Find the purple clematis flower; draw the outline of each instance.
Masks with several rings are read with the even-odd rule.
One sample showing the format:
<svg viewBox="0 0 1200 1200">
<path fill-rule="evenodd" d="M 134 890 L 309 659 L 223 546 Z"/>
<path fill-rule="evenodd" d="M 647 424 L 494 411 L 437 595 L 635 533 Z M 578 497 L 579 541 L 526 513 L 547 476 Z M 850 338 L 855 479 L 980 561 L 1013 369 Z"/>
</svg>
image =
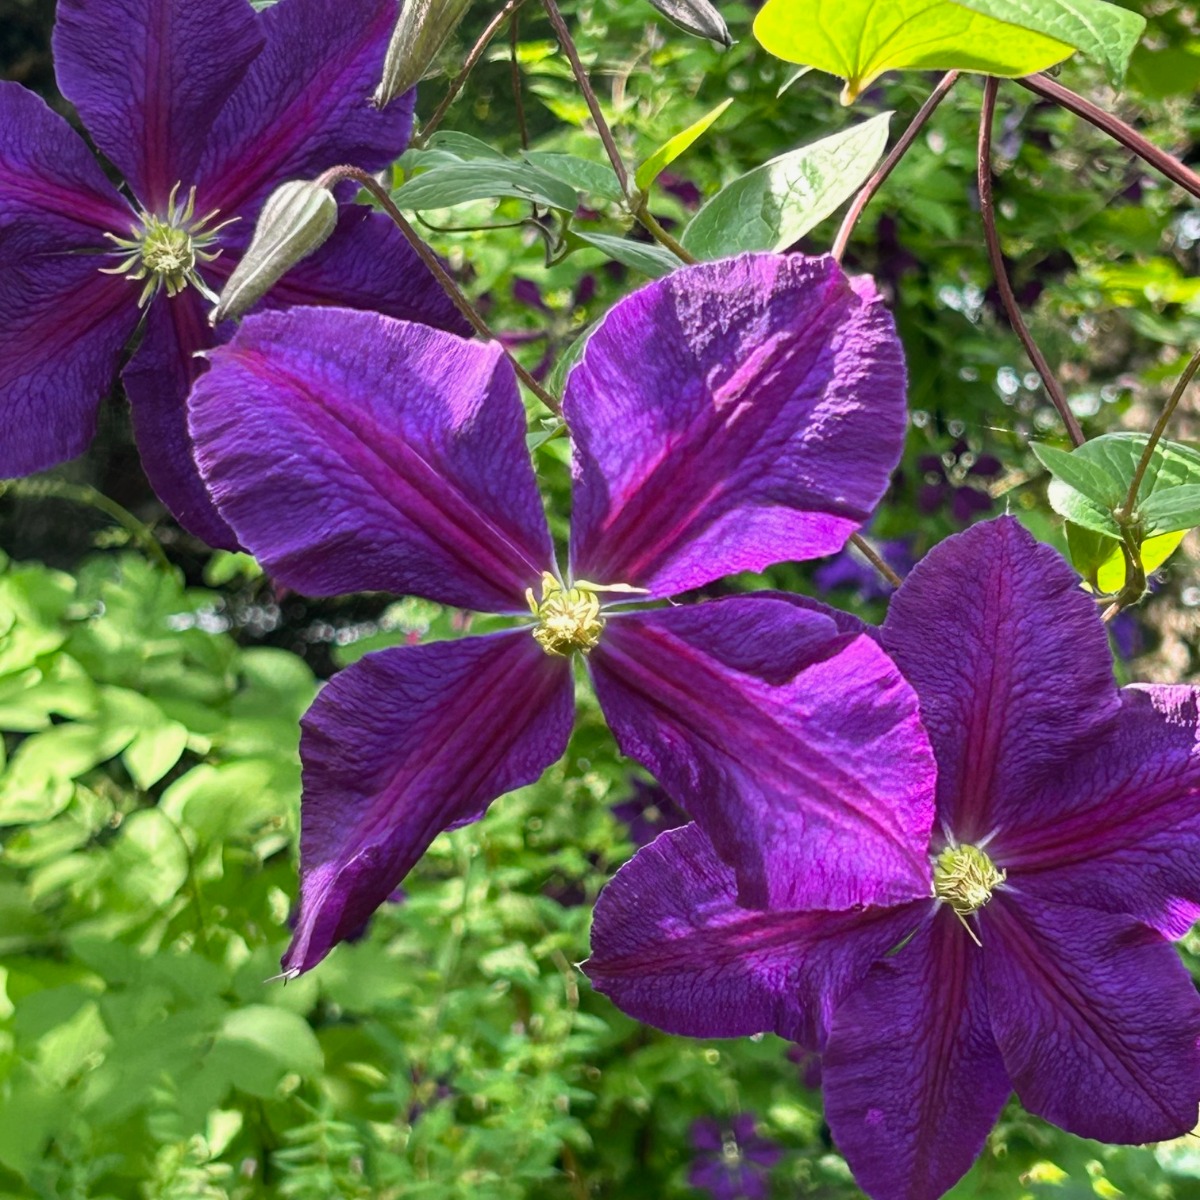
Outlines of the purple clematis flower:
<svg viewBox="0 0 1200 1200">
<path fill-rule="evenodd" d="M 624 1011 L 673 1032 L 708 1037 L 771 1030 L 820 1050 L 828 1125 L 860 1184 L 875 1200 L 932 1200 L 967 1171 L 1012 1090 L 1031 1111 L 1080 1136 L 1128 1144 L 1177 1137 L 1195 1126 L 1200 1098 L 1200 998 L 1169 940 L 1183 936 L 1200 911 L 1200 693 L 1192 687 L 1115 687 L 1104 627 L 1065 560 L 1004 517 L 948 539 L 926 557 L 895 595 L 881 640 L 914 688 L 937 763 L 937 809 L 923 883 L 901 902 L 832 912 L 819 881 L 799 879 L 779 844 L 769 847 L 762 865 L 802 902 L 751 906 L 738 898 L 738 855 L 726 845 L 724 862 L 697 824 L 664 834 L 619 872 L 597 900 L 589 975 Z M 852 746 L 858 731 L 848 723 L 842 734 Z"/>
<path fill-rule="evenodd" d="M 604 601 L 662 600 L 735 572 L 832 552 L 868 517 L 900 453 L 905 423 L 903 358 L 891 319 L 868 280 L 848 280 L 831 259 L 753 255 L 683 269 L 622 300 L 597 328 L 568 380 L 562 409 L 574 440 L 574 513 L 568 578 L 560 576 L 525 442 L 525 415 L 511 368 L 499 347 L 348 310 L 295 310 L 248 319 L 191 394 L 196 457 L 222 514 L 275 578 L 310 595 L 370 589 L 414 594 L 464 608 L 534 619 L 520 629 L 371 653 L 333 678 L 303 720 L 302 912 L 284 967 L 309 969 L 374 910 L 441 831 L 478 819 L 496 796 L 533 781 L 563 753 L 573 724 L 573 652 L 582 653 L 618 744 L 740 856 L 742 886 L 755 903 L 788 901 L 764 868 L 768 846 L 847 905 L 906 896 L 927 877 L 919 807 L 893 807 L 922 787 L 921 761 L 908 754 L 918 714 L 890 699 L 900 677 L 873 641 L 795 596 L 735 596 L 693 605 L 624 611 Z M 857 764 L 852 798 L 845 805 L 847 764 Z M 858 743 L 846 747 L 841 728 L 856 727 Z"/>
<path fill-rule="evenodd" d="M 688 1183 L 692 1188 L 706 1192 L 714 1200 L 766 1200 L 769 1194 L 769 1172 L 782 1156 L 782 1147 L 756 1133 L 753 1113 L 740 1113 L 726 1123 L 705 1117 L 693 1121 L 689 1138 L 697 1152 L 688 1169 Z"/>
<path fill-rule="evenodd" d="M 379 113 L 368 105 L 395 16 L 394 1 L 287 0 L 259 13 L 242 0 L 59 0 L 53 50 L 60 90 L 74 103 L 100 150 L 122 171 L 133 201 L 114 188 L 84 141 L 31 91 L 0 81 L 0 478 L 29 474 L 79 454 L 93 436 L 98 408 L 139 325 L 142 341 L 122 373 L 143 463 L 153 487 L 182 524 L 214 546 L 234 547 L 237 541 L 210 501 L 194 467 L 186 425 L 185 396 L 204 364 L 193 355 L 218 341 L 206 322 L 206 308 L 248 243 L 260 205 L 275 186 L 348 160 L 369 169 L 383 168 L 405 149 L 411 127 L 412 95 Z M 322 249 L 292 271 L 271 295 L 272 305 L 330 303 L 369 308 L 458 330 L 466 326 L 389 219 L 348 201 L 337 229 Z"/>
</svg>

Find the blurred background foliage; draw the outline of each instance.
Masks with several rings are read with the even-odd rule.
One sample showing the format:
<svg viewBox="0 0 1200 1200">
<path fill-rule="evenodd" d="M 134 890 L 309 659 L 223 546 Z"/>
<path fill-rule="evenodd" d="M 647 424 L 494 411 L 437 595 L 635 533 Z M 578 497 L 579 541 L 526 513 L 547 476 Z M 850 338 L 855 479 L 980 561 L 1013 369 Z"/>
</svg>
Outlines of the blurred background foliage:
<svg viewBox="0 0 1200 1200">
<path fill-rule="evenodd" d="M 298 807 L 297 720 L 322 678 L 372 647 L 463 634 L 469 615 L 387 595 L 316 601 L 277 591 L 245 556 L 213 555 L 170 523 L 143 482 L 119 396 L 113 397 L 92 452 L 48 477 L 9 485 L 0 499 L 0 944 L 0 1198 L 164 1200 L 669 1197 L 854 1197 L 858 1194 L 824 1127 L 814 1069 L 775 1037 L 714 1044 L 669 1038 L 628 1020 L 591 992 L 581 972 L 592 899 L 617 866 L 673 814 L 617 754 L 581 679 L 579 725 L 568 756 L 536 785 L 502 800 L 482 823 L 443 837 L 361 938 L 288 987 L 275 980 L 293 898 Z M 893 304 L 908 353 L 912 419 L 907 456 L 870 532 L 899 569 L 969 521 L 1010 508 L 1046 541 L 1062 539 L 1027 439 L 1059 437 L 1057 418 L 1001 314 L 984 253 L 974 181 L 979 83 L 962 79 L 857 228 L 846 263 L 877 276 Z M 1001 234 L 1020 302 L 1089 433 L 1147 427 L 1200 335 L 1200 208 L 1087 126 L 1012 84 L 1001 86 L 996 183 Z M 767 159 L 888 109 L 897 135 L 937 77 L 887 76 L 850 111 L 838 105 L 838 81 L 770 59 L 750 37 L 751 7 L 721 5 L 736 43 L 727 53 L 678 33 L 639 0 L 588 0 L 564 5 L 626 160 L 633 164 L 728 97 L 733 105 L 656 183 L 650 209 L 675 230 L 707 195 Z M 426 233 L 526 364 L 557 388 L 564 356 L 585 328 L 646 276 L 564 236 L 561 220 L 519 198 L 421 212 Z M 610 171 L 541 11 L 531 2 L 488 51 L 441 126 L 511 160 L 567 170 L 582 197 L 571 230 L 636 238 L 614 203 Z M 1104 1147 L 1064 1135 L 1012 1106 L 955 1197 L 1200 1199 L 1200 1143 L 1191 1138 L 1149 1149 Z M 1151 24 L 1119 95 L 1088 64 L 1068 62 L 1061 80 L 1118 112 L 1194 166 L 1200 162 L 1200 14 L 1191 6 L 1157 0 L 1139 6 Z M 1200 591 L 1193 534 L 1158 573 L 1153 596 L 1113 627 L 1122 678 L 1196 680 Z M 0 0 L 0 69 L 58 105 L 48 51 L 51 0 Z M 765 583 L 814 592 L 877 619 L 887 592 L 855 557 L 772 570 Z M 477 3 L 422 87 L 420 110 L 429 113 L 495 7 Z M 566 439 L 550 438 L 534 451 L 560 537 L 569 511 Z M 1185 399 L 1173 435 L 1200 440 L 1200 411 Z M 801 249 L 827 249 L 837 215 L 804 236 Z M 422 159 L 410 154 L 396 169 L 397 186 Z"/>
</svg>

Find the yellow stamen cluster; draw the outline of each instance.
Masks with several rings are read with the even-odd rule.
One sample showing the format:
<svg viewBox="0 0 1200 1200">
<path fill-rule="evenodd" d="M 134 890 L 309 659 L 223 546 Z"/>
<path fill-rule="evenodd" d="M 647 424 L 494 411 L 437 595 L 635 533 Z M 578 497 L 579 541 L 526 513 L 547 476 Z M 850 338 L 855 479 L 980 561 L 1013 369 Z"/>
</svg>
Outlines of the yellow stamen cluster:
<svg viewBox="0 0 1200 1200">
<path fill-rule="evenodd" d="M 945 848 L 933 861 L 933 888 L 935 897 L 949 904 L 977 945 L 979 940 L 965 919 L 989 903 L 995 889 L 1004 883 L 1007 873 L 996 866 L 985 852 L 976 846 L 967 844 Z"/>
<path fill-rule="evenodd" d="M 189 191 L 186 202 L 181 206 L 176 202 L 180 185 L 176 184 L 169 195 L 165 217 L 143 212 L 138 223 L 132 226 L 130 238 L 122 238 L 110 233 L 106 235 L 123 254 L 122 261 L 112 268 L 101 268 L 103 273 L 121 275 L 133 281 L 145 281 L 138 305 L 143 308 L 161 288 L 165 288 L 168 296 L 174 297 L 190 286 L 197 288 L 205 297 L 215 302 L 217 298 L 198 273 L 196 263 L 213 261 L 220 253 L 220 249 L 210 250 L 220 231 L 238 218 L 232 218 L 212 227 L 209 223 L 218 215 L 216 210 L 198 219 L 194 218 L 196 191 L 194 187 Z"/>
<path fill-rule="evenodd" d="M 587 652 L 597 644 L 605 624 L 596 592 L 586 586 L 565 587 L 551 574 L 547 572 L 542 577 L 541 600 L 535 599 L 532 588 L 526 594 L 531 611 L 539 622 L 533 631 L 534 638 L 547 654 L 567 656 L 576 650 Z"/>
</svg>

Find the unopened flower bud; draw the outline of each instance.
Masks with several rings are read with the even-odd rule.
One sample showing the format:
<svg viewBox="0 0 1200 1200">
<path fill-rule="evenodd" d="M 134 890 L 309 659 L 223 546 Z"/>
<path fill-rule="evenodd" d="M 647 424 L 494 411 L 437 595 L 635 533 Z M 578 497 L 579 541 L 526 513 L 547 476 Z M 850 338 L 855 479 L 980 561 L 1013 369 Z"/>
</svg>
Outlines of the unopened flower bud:
<svg viewBox="0 0 1200 1200">
<path fill-rule="evenodd" d="M 267 199 L 261 211 L 249 246 L 228 280 L 209 319 L 211 325 L 246 313 L 291 268 L 318 249 L 337 227 L 338 203 L 330 190 L 318 183 L 309 181 L 289 181 L 277 188 Z"/>
<path fill-rule="evenodd" d="M 417 84 L 438 52 L 456 28 L 471 0 L 404 0 L 386 55 L 381 81 L 372 98 L 374 104 L 381 108 Z"/>
<path fill-rule="evenodd" d="M 669 20 L 685 31 L 721 44 L 727 49 L 732 46 L 732 40 L 725 22 L 715 7 L 706 0 L 650 0 L 651 4 Z"/>
</svg>

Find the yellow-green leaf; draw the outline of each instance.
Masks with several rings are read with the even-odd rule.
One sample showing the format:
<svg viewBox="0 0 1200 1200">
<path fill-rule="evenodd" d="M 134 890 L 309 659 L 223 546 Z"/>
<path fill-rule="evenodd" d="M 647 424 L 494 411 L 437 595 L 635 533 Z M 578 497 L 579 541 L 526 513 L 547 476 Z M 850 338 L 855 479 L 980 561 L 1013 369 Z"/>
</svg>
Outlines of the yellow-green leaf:
<svg viewBox="0 0 1200 1200">
<path fill-rule="evenodd" d="M 753 24 L 755 36 L 767 51 L 785 60 L 817 68 L 845 79 L 842 101 L 849 104 L 883 72 L 895 69 L 965 69 L 1009 78 L 1037 72 L 1068 58 L 1076 48 L 1067 42 L 946 0 L 824 0 L 768 0 Z"/>
<path fill-rule="evenodd" d="M 664 168 L 680 156 L 717 120 L 734 100 L 728 98 L 686 129 L 675 135 L 658 148 L 636 169 L 635 184 L 640 191 L 645 193 Z"/>
<path fill-rule="evenodd" d="M 1149 538 L 1141 546 L 1142 567 L 1147 575 L 1161 566 L 1179 546 L 1187 531 L 1178 531 Z M 1124 556 L 1118 544 L 1110 556 L 1098 569 L 1096 579 L 1097 589 L 1103 594 L 1116 594 L 1124 587 L 1126 576 Z"/>
</svg>

